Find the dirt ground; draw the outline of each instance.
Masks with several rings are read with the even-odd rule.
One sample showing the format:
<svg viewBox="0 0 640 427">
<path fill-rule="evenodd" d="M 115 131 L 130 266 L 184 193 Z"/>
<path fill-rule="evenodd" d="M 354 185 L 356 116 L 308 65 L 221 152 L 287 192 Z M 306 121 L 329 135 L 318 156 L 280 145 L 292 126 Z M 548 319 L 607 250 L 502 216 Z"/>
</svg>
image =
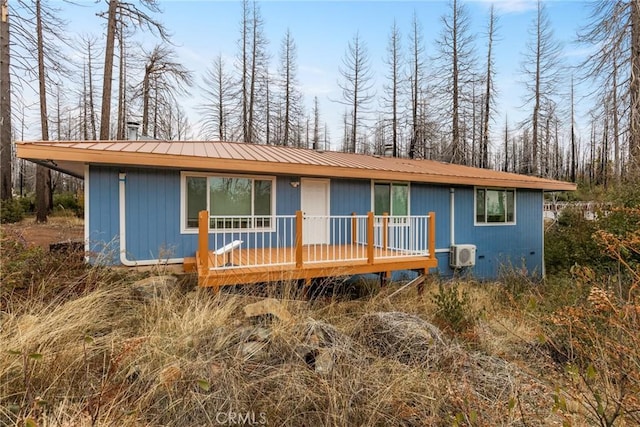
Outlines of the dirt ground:
<svg viewBox="0 0 640 427">
<path fill-rule="evenodd" d="M 29 245 L 36 245 L 48 249 L 50 244 L 72 240 L 82 240 L 84 237 L 84 223 L 82 219 L 70 216 L 50 216 L 47 223 L 36 223 L 33 217 L 26 218 L 18 224 L 2 224 L 2 229 L 3 233 L 11 233 L 17 235 Z"/>
</svg>

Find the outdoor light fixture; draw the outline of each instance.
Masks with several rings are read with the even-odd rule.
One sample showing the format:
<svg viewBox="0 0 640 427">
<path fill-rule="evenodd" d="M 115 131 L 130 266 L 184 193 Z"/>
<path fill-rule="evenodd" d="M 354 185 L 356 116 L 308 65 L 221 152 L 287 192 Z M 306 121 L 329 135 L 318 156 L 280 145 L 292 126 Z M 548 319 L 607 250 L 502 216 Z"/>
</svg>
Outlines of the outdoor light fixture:
<svg viewBox="0 0 640 427">
<path fill-rule="evenodd" d="M 294 188 L 295 188 L 299 187 L 300 183 L 300 181 L 299 177 L 291 177 L 290 181 L 290 185 Z"/>
</svg>

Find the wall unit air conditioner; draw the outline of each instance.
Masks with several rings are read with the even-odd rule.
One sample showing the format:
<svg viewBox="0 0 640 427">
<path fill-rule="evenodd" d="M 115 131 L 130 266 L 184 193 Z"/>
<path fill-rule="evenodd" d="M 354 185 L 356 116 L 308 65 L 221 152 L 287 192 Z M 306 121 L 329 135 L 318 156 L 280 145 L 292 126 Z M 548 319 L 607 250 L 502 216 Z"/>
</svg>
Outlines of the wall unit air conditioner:
<svg viewBox="0 0 640 427">
<path fill-rule="evenodd" d="M 456 245 L 452 245 L 450 248 L 450 268 L 457 268 L 473 266 L 475 265 L 476 251 L 476 246 L 471 244 L 460 244 Z"/>
</svg>

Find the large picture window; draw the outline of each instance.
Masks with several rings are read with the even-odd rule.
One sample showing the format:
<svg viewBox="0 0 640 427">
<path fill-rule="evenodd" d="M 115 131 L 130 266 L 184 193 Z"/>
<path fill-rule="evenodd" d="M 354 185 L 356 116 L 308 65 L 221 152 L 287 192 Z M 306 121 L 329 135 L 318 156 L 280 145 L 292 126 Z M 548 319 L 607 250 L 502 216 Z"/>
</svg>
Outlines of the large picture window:
<svg viewBox="0 0 640 427">
<path fill-rule="evenodd" d="M 272 223 L 274 190 L 274 178 L 267 177 L 212 176 L 183 174 L 185 229 L 198 229 L 198 213 L 202 210 L 208 210 L 211 217 L 209 226 L 213 229 L 239 229 L 270 228 Z"/>
<path fill-rule="evenodd" d="M 500 189 L 476 188 L 476 195 L 475 216 L 477 224 L 511 224 L 515 223 L 515 190 L 509 189 Z"/>
<path fill-rule="evenodd" d="M 374 183 L 374 215 L 381 215 L 387 213 L 393 216 L 407 216 L 409 213 L 409 185 L 406 183 Z"/>
</svg>

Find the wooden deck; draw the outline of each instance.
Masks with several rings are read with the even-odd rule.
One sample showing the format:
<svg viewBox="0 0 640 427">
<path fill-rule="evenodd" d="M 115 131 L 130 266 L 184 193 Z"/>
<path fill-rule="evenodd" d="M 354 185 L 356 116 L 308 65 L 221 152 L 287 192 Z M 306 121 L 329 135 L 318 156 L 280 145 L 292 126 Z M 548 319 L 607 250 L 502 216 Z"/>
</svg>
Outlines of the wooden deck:
<svg viewBox="0 0 640 427">
<path fill-rule="evenodd" d="M 243 284 L 296 280 L 308 281 L 314 278 L 385 272 L 389 273 L 395 270 L 418 270 L 424 274 L 431 268 L 437 267 L 438 263 L 436 259 L 421 255 L 412 255 L 397 256 L 397 251 L 392 252 L 378 248 L 374 248 L 374 261 L 369 264 L 365 245 L 325 245 L 320 249 L 303 246 L 303 255 L 302 266 L 298 267 L 295 262 L 287 262 L 294 259 L 295 248 L 286 248 L 278 250 L 262 249 L 243 249 L 234 251 L 232 256 L 227 259 L 222 255 L 214 255 L 213 251 L 208 251 L 209 265 L 228 265 L 216 268 L 209 267 L 206 271 L 199 267 L 199 254 L 194 258 L 185 260 L 185 271 L 198 271 L 198 285 L 203 286 L 211 286 L 217 288 L 221 286 Z M 362 258 L 355 260 L 334 261 L 339 254 L 352 254 L 361 252 Z"/>
<path fill-rule="evenodd" d="M 249 249 L 234 251 L 233 256 L 226 258 L 222 255 L 215 255 L 213 251 L 208 251 L 209 265 L 223 265 L 217 268 L 210 267 L 205 271 L 199 261 L 199 254 L 194 258 L 185 260 L 185 271 L 198 271 L 198 285 L 218 288 L 222 286 L 267 282 L 301 280 L 309 281 L 314 278 L 385 272 L 389 274 L 396 270 L 417 270 L 425 274 L 430 268 L 437 267 L 437 259 L 426 256 L 405 254 L 399 257 L 397 251 L 391 251 L 380 248 L 374 248 L 374 259 L 372 263 L 368 262 L 366 245 L 324 245 L 320 248 L 303 246 L 302 266 L 295 266 L 295 248 L 277 251 L 272 249 Z M 335 261 L 341 254 L 355 254 L 359 259 Z"/>
<path fill-rule="evenodd" d="M 382 233 L 378 232 L 378 241 L 374 236 L 374 215 L 370 212 L 362 220 L 366 220 L 366 230 L 362 236 L 356 236 L 356 217 L 349 220 L 354 226 L 342 235 L 342 240 L 350 240 L 345 244 L 319 244 L 305 245 L 302 241 L 303 216 L 301 211 L 296 212 L 294 246 L 273 248 L 269 247 L 256 247 L 250 243 L 247 247 L 233 246 L 225 253 L 211 251 L 208 246 L 210 230 L 208 212 L 202 211 L 199 216 L 199 229 L 198 250 L 193 258 L 185 258 L 183 270 L 197 272 L 199 285 L 217 289 L 222 286 L 244 284 L 298 280 L 309 281 L 316 278 L 374 273 L 384 273 L 389 277 L 392 271 L 405 270 L 414 270 L 424 273 L 438 265 L 435 253 L 435 214 L 431 211 L 428 216 L 421 217 L 425 221 L 424 232 L 428 227 L 428 246 L 410 249 L 390 248 L 387 232 Z M 389 223 L 385 216 L 381 222 L 385 231 Z"/>
</svg>

